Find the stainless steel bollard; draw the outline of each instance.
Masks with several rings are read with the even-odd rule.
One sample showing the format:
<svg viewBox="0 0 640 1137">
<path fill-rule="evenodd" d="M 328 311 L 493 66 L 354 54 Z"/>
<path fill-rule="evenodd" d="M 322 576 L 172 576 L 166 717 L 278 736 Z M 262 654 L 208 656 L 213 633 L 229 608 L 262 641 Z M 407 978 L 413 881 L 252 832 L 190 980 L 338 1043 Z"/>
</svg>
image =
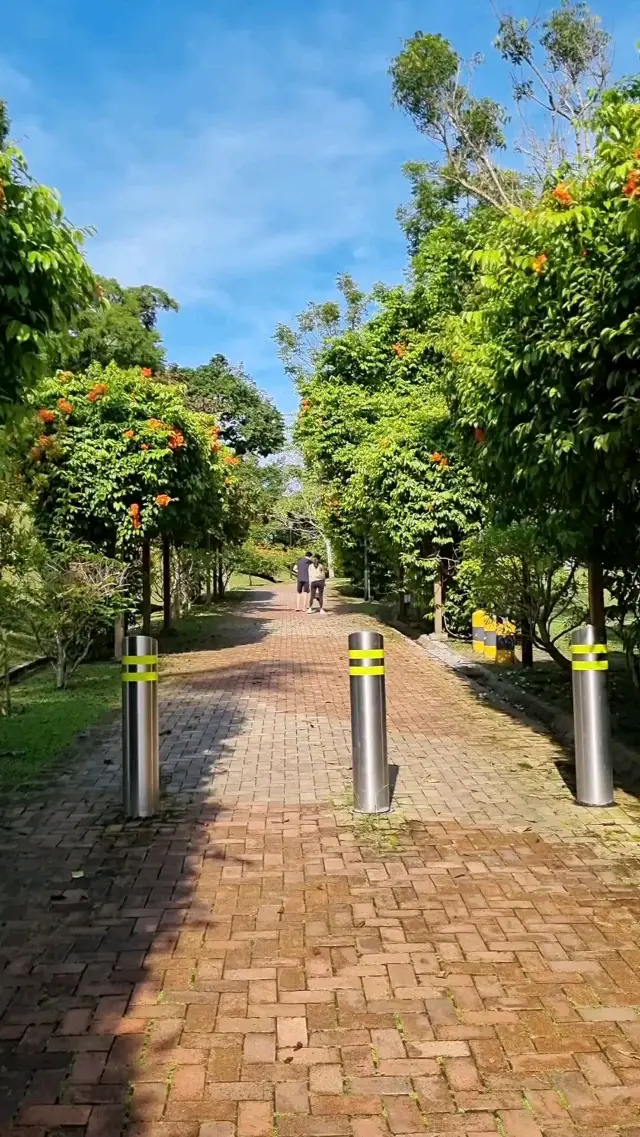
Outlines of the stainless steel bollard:
<svg viewBox="0 0 640 1137">
<path fill-rule="evenodd" d="M 373 632 L 360 632 L 349 634 L 349 659 L 353 770 L 354 809 L 356 813 L 375 814 L 388 812 L 390 808 L 390 792 L 387 750 L 384 645 L 383 635 Z"/>
<path fill-rule="evenodd" d="M 123 740 L 123 794 L 125 815 L 134 818 L 148 818 L 158 811 L 160 795 L 159 778 L 158 671 L 158 643 L 151 637 L 138 635 L 125 637 L 122 658 Z"/>
<path fill-rule="evenodd" d="M 607 646 L 593 625 L 587 625 L 575 630 L 571 639 L 576 781 L 576 799 L 578 804 L 586 806 L 609 806 L 614 804 L 612 767 L 610 748 L 610 729 L 606 681 L 608 667 Z"/>
</svg>

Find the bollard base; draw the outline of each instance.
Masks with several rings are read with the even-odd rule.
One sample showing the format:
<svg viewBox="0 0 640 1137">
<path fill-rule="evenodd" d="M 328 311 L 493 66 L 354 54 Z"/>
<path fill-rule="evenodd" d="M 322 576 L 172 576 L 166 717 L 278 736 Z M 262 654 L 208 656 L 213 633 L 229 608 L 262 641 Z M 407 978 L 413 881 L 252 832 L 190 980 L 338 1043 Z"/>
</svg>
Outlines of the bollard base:
<svg viewBox="0 0 640 1137">
<path fill-rule="evenodd" d="M 617 804 L 615 800 L 604 803 L 591 803 L 575 800 L 574 804 L 578 807 L 594 809 L 595 808 L 614 808 Z"/>
<path fill-rule="evenodd" d="M 354 815 L 363 816 L 382 816 L 387 815 L 392 811 L 392 807 L 389 806 L 385 808 L 373 810 L 359 809 L 354 807 L 352 811 Z"/>
</svg>

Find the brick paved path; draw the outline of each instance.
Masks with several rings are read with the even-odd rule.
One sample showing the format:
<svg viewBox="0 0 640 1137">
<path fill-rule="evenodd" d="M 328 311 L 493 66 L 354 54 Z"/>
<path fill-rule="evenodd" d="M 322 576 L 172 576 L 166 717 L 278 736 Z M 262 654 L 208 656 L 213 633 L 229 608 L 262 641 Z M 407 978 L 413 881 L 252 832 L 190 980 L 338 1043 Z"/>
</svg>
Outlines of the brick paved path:
<svg viewBox="0 0 640 1137">
<path fill-rule="evenodd" d="M 395 633 L 387 633 L 390 749 L 398 770 L 395 813 L 387 824 L 354 823 L 348 810 L 349 740 L 346 633 L 368 622 L 345 604 L 324 620 L 291 612 L 291 592 L 278 588 L 221 617 L 219 633 L 200 652 L 167 658 L 162 686 L 165 805 L 154 824 L 121 824 L 116 723 L 91 734 L 84 757 L 49 789 L 8 800 L 0 824 L 3 875 L 0 884 L 0 1134 L 5 1137 L 85 1134 L 93 1137 L 386 1137 L 390 1134 L 525 1137 L 640 1137 L 640 912 L 637 802 L 621 793 L 617 809 L 601 812 L 576 809 L 561 774 L 563 756 L 546 736 L 490 707 L 474 691 Z"/>
</svg>

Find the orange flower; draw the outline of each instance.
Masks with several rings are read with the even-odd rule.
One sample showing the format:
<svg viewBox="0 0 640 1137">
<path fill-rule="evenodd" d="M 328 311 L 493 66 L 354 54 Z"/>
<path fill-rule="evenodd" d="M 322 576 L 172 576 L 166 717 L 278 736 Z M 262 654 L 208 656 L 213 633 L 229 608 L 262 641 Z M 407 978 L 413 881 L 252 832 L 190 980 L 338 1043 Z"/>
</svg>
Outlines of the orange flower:
<svg viewBox="0 0 640 1137">
<path fill-rule="evenodd" d="M 149 444 L 145 443 L 142 443 L 141 445 L 141 449 L 145 451 L 149 450 Z"/>
<path fill-rule="evenodd" d="M 440 463 L 442 460 L 443 455 L 439 452 L 433 452 L 430 457 L 432 461 L 436 463 Z"/>
<path fill-rule="evenodd" d="M 640 171 L 635 170 L 630 172 L 626 183 L 623 189 L 623 194 L 630 198 L 640 191 Z"/>
<path fill-rule="evenodd" d="M 448 467 L 449 465 L 449 461 L 448 457 L 444 456 L 443 456 L 439 464 L 441 468 Z"/>
<path fill-rule="evenodd" d="M 185 441 L 183 433 L 180 430 L 174 429 L 168 441 L 168 445 L 173 451 L 184 447 Z"/>
<path fill-rule="evenodd" d="M 89 401 L 94 403 L 106 393 L 107 388 L 104 383 L 96 383 L 89 392 L 87 397 Z"/>
<path fill-rule="evenodd" d="M 57 406 L 60 411 L 64 414 L 69 415 L 73 413 L 73 408 L 69 401 L 62 398 L 57 401 Z"/>
<path fill-rule="evenodd" d="M 35 446 L 30 449 L 30 458 L 35 461 L 39 460 L 42 456 L 42 451 L 39 447 Z"/>
<path fill-rule="evenodd" d="M 304 412 L 308 411 L 311 405 L 310 400 L 308 399 L 303 399 L 301 405 L 301 410 Z"/>
<path fill-rule="evenodd" d="M 634 156 L 636 159 L 640 159 L 640 150 L 638 150 L 634 152 Z"/>
<path fill-rule="evenodd" d="M 71 371 L 61 371 L 59 374 L 61 379 L 66 380 L 72 379 L 75 374 Z"/>
<path fill-rule="evenodd" d="M 223 461 L 226 465 L 232 466 L 236 466 L 240 464 L 240 458 L 236 456 L 230 454 L 224 456 Z"/>
<path fill-rule="evenodd" d="M 222 444 L 220 441 L 216 440 L 211 443 L 211 448 L 213 452 L 217 452 L 222 449 Z"/>
<path fill-rule="evenodd" d="M 129 512 L 134 529 L 139 529 L 141 526 L 141 518 L 140 520 L 141 506 L 137 503 L 133 503 L 129 508 Z"/>
<path fill-rule="evenodd" d="M 211 436 L 215 438 L 219 437 L 221 430 L 219 426 L 215 425 L 210 428 L 209 432 Z"/>
<path fill-rule="evenodd" d="M 547 254 L 541 253 L 533 258 L 531 265 L 533 271 L 539 275 L 541 275 L 548 260 Z"/>
<path fill-rule="evenodd" d="M 156 496 L 155 501 L 158 506 L 162 507 L 166 507 L 171 502 L 172 498 L 166 493 L 163 493 Z"/>
<path fill-rule="evenodd" d="M 164 430 L 168 429 L 167 425 L 160 420 L 156 418 L 152 418 L 147 422 L 148 427 L 152 430 Z"/>
<path fill-rule="evenodd" d="M 485 430 L 480 427 L 476 427 L 474 433 L 476 441 L 480 443 L 484 443 L 486 439 Z"/>
<path fill-rule="evenodd" d="M 230 477 L 229 479 L 228 477 L 224 479 L 224 483 L 227 487 L 231 486 L 232 483 Z"/>
<path fill-rule="evenodd" d="M 407 349 L 405 344 L 400 343 L 394 344 L 392 349 L 398 357 L 402 358 L 406 353 Z"/>
<path fill-rule="evenodd" d="M 566 206 L 573 205 L 574 201 L 567 182 L 560 182 L 552 192 L 551 196 L 561 204 Z"/>
<path fill-rule="evenodd" d="M 45 409 L 41 409 L 37 412 L 42 422 L 48 424 L 55 422 L 55 413 L 51 410 Z"/>
<path fill-rule="evenodd" d="M 135 432 L 134 430 L 130 429 L 129 429 L 125 431 L 123 436 L 128 439 L 133 439 L 136 437 Z"/>
<path fill-rule="evenodd" d="M 52 436 L 43 435 L 38 438 L 38 443 L 43 449 L 47 449 L 53 447 L 54 440 Z"/>
<path fill-rule="evenodd" d="M 153 373 L 151 368 L 146 367 L 141 368 L 142 374 L 145 378 L 151 378 Z"/>
</svg>

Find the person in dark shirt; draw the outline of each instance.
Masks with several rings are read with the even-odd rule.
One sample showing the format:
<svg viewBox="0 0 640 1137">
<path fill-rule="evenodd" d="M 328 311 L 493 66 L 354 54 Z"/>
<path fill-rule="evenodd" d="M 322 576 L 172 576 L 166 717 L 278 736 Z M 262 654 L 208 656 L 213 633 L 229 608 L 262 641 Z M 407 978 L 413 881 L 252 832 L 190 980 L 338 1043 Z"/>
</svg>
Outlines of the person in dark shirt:
<svg viewBox="0 0 640 1137">
<path fill-rule="evenodd" d="M 297 563 L 294 570 L 297 577 L 297 600 L 296 611 L 306 611 L 308 606 L 309 598 L 309 567 L 312 562 L 312 554 L 308 551 Z"/>
</svg>

